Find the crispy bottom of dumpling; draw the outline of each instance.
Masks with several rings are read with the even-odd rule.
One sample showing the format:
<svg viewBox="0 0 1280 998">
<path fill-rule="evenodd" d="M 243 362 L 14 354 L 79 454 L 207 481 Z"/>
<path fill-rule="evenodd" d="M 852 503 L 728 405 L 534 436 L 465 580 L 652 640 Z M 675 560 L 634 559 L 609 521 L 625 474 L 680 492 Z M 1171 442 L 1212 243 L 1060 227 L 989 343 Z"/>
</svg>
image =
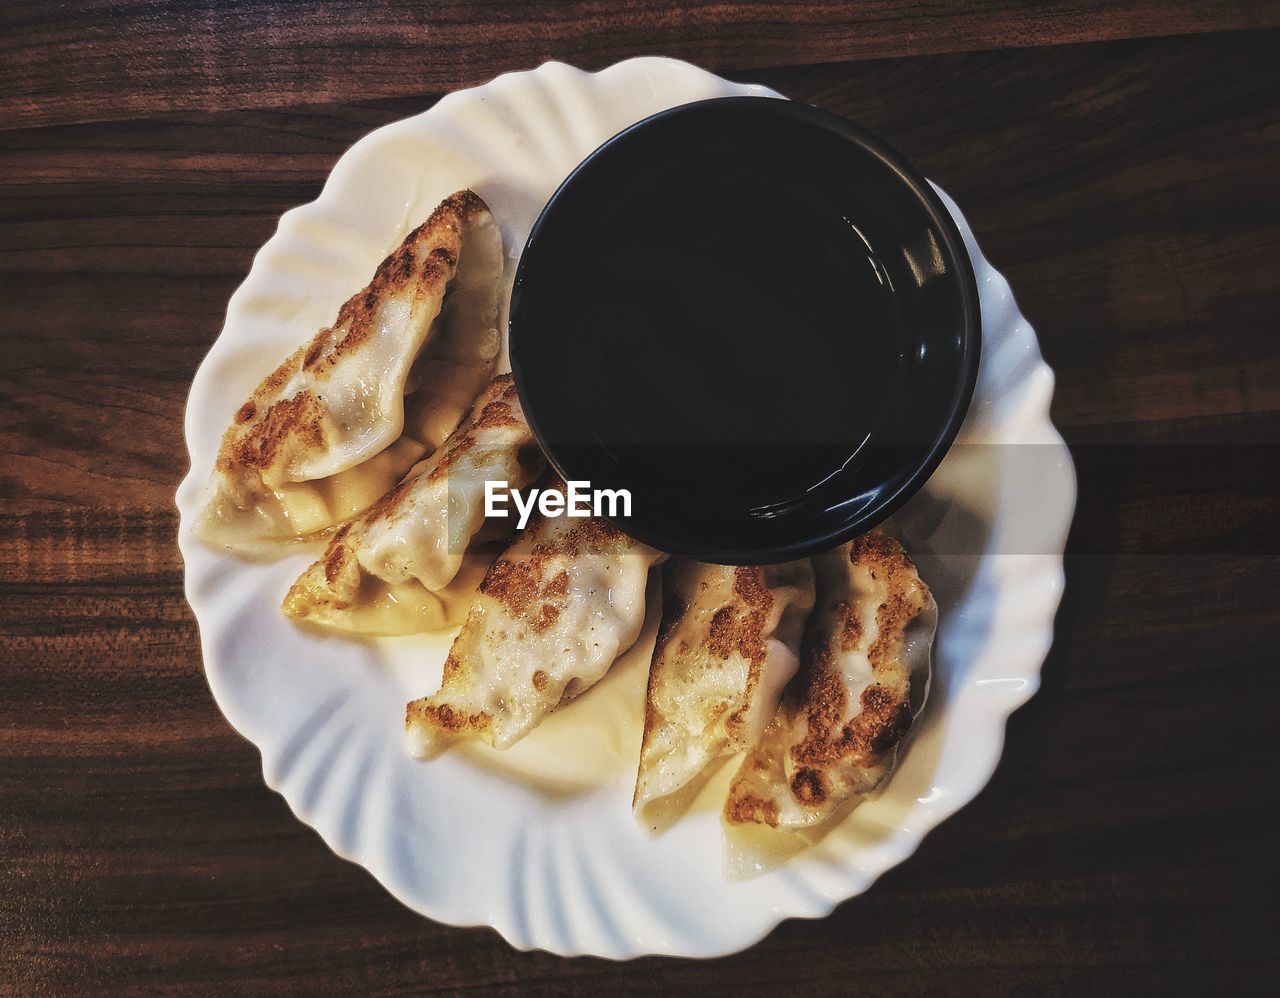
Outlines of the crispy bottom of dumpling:
<svg viewBox="0 0 1280 998">
<path fill-rule="evenodd" d="M 712 763 L 754 745 L 776 710 L 781 692 L 797 670 L 800 635 L 814 599 L 814 576 L 808 560 L 765 566 L 721 566 L 674 558 L 663 567 L 663 617 L 648 677 L 643 738 L 633 803 L 637 820 L 652 834 L 664 830 L 683 812 L 712 771 Z"/>
<path fill-rule="evenodd" d="M 723 814 L 728 837 L 730 872 L 738 874 L 770 866 L 789 852 L 821 837 L 888 777 L 928 690 L 930 649 L 936 624 L 936 604 L 901 545 L 878 529 L 814 560 L 818 575 L 818 600 L 803 643 L 801 667 L 758 746 L 746 757 L 732 783 Z"/>
<path fill-rule="evenodd" d="M 561 703 L 591 687 L 636 640 L 645 617 L 645 592 L 649 568 L 664 555 L 631 538 L 602 518 L 538 517 L 488 570 L 476 600 L 446 659 L 440 691 L 407 704 L 406 730 L 412 752 L 420 756 L 432 756 L 459 738 L 475 738 L 504 749 L 527 734 Z"/>
<path fill-rule="evenodd" d="M 323 531 L 371 506 L 458 423 L 493 370 L 501 346 L 497 328 L 498 284 L 503 264 L 501 234 L 485 203 L 470 190 L 449 196 L 378 268 L 371 283 L 344 303 L 336 320 L 288 357 L 239 408 L 223 438 L 197 530 L 204 541 L 247 554 L 269 554 L 278 545 Z"/>
</svg>

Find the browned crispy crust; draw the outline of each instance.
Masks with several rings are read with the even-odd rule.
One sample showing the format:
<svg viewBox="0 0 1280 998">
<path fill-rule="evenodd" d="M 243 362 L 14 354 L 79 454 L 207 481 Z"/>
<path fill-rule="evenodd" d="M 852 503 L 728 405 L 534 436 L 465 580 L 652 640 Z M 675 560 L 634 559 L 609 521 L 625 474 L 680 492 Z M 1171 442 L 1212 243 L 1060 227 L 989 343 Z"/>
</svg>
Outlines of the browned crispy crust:
<svg viewBox="0 0 1280 998">
<path fill-rule="evenodd" d="M 235 467 L 259 470 L 266 469 L 274 463 L 284 440 L 292 436 L 301 444 L 307 447 L 323 446 L 323 422 L 324 409 L 319 400 L 312 392 L 303 390 L 290 398 L 279 400 L 266 409 L 264 414 L 248 432 L 236 438 L 234 426 L 226 435 L 218 460 L 220 470 L 229 470 Z M 247 423 L 257 411 L 257 404 L 252 400 L 244 405 L 238 414 L 250 412 Z"/>
<path fill-rule="evenodd" d="M 739 824 L 758 823 L 777 828 L 779 810 L 777 802 L 752 793 L 742 793 L 730 797 L 726 804 L 725 815 L 730 822 Z"/>
<path fill-rule="evenodd" d="M 724 720 L 729 735 L 738 736 L 745 721 L 744 714 L 753 699 L 767 653 L 765 630 L 774 601 L 773 593 L 765 582 L 762 568 L 750 566 L 738 566 L 734 574 L 734 591 L 741 601 L 741 608 L 725 605 L 714 613 L 703 644 L 718 658 L 727 660 L 736 652 L 749 662 L 747 680 L 744 692 L 744 706 Z"/>
<path fill-rule="evenodd" d="M 445 703 L 435 704 L 424 698 L 409 702 L 406 707 L 405 727 L 412 727 L 416 724 L 427 724 L 454 735 L 459 735 L 467 731 L 482 732 L 491 726 L 492 716 L 486 712 L 467 713 Z M 445 661 L 444 682 L 448 683 L 451 676 L 456 674 L 462 666 L 452 654 Z"/>
<path fill-rule="evenodd" d="M 524 621 L 534 633 L 542 633 L 554 624 L 560 613 L 560 608 L 550 601 L 564 594 L 568 574 L 563 572 L 550 580 L 544 580 L 543 568 L 548 557 L 535 555 L 532 559 L 499 558 L 491 567 L 481 584 L 481 592 L 492 597 L 505 606 L 514 619 Z"/>
<path fill-rule="evenodd" d="M 766 631 L 775 600 L 769 573 L 781 573 L 772 580 L 774 585 L 788 585 L 787 572 L 781 568 L 773 569 L 757 566 L 739 566 L 733 569 L 733 593 L 736 598 L 715 610 L 702 637 L 702 646 L 718 659 L 727 660 L 736 653 L 748 662 L 748 671 L 742 705 L 724 720 L 726 732 L 735 739 L 741 736 L 768 654 Z M 689 602 L 681 591 L 681 577 L 699 571 L 702 566 L 683 558 L 670 558 L 663 569 L 663 600 L 661 620 L 651 660 L 646 689 L 642 752 L 661 722 L 655 707 L 656 686 L 662 679 L 662 664 L 672 637 L 689 612 Z M 683 639 L 675 653 L 686 656 L 693 650 Z M 638 780 L 632 804 L 638 799 L 640 787 Z M 727 705 L 718 709 L 721 714 L 728 709 Z"/>
<path fill-rule="evenodd" d="M 548 564 L 556 557 L 576 558 L 585 553 L 603 553 L 630 542 L 618 529 L 606 521 L 594 517 L 585 519 L 567 530 L 560 530 L 548 540 L 537 540 L 528 555 L 512 557 L 506 552 L 494 562 L 480 584 L 480 592 L 501 603 L 514 619 L 523 622 L 535 633 L 542 633 L 554 625 L 559 618 L 570 581 L 568 573 L 563 571 L 548 579 Z M 563 482 L 553 476 L 543 484 L 544 490 L 566 491 Z M 540 531 L 545 521 L 538 520 L 529 530 Z"/>
<path fill-rule="evenodd" d="M 346 327 L 346 333 L 328 350 L 322 349 L 325 330 L 314 339 L 304 359 L 304 367 L 319 375 L 331 368 L 341 356 L 368 338 L 374 327 L 378 303 L 388 294 L 413 282 L 419 282 L 421 294 L 437 291 L 451 278 L 458 262 L 462 227 L 475 215 L 488 210 L 481 198 L 469 189 L 448 196 L 424 222 L 411 232 L 397 249 L 380 264 L 368 286 L 343 303 L 333 328 Z M 445 236 L 445 244 L 437 247 L 419 262 L 416 248 L 420 242 Z"/>
<path fill-rule="evenodd" d="M 759 568 L 740 566 L 734 570 L 734 592 L 741 600 L 745 612 L 741 613 L 731 604 L 720 607 L 713 615 L 702 644 L 719 658 L 726 659 L 736 652 L 756 666 L 765 658 L 764 629 L 769 611 L 773 603 L 772 593 L 764 583 Z"/>
<path fill-rule="evenodd" d="M 905 629 L 930 603 L 930 594 L 900 544 L 878 530 L 854 540 L 849 551 L 850 562 L 869 568 L 873 578 L 883 582 L 889 592 L 876 614 L 877 636 L 867 654 L 876 680 L 861 693 L 859 713 L 842 726 L 839 720 L 848 713 L 844 687 L 832 664 L 831 641 L 845 651 L 855 647 L 862 635 L 862 625 L 846 601 L 831 604 L 841 621 L 839 633 L 821 636 L 807 650 L 808 666 L 797 689 L 797 699 L 806 718 L 806 738 L 789 750 L 797 766 L 791 781 L 791 791 L 798 801 L 811 806 L 823 803 L 829 792 L 824 772 L 842 761 L 872 769 L 888 762 L 909 730 L 912 721 L 909 678 L 896 668 L 903 646 Z"/>
<path fill-rule="evenodd" d="M 473 604 L 445 662 L 441 685 L 438 692 L 410 703 L 405 717 L 408 729 L 427 728 L 453 736 L 500 731 L 505 710 L 471 712 L 447 701 L 452 694 L 468 691 L 469 673 L 478 642 L 519 640 L 522 634 L 545 632 L 555 625 L 573 597 L 571 570 L 556 567 L 585 555 L 616 555 L 641 550 L 637 543 L 607 522 L 589 516 L 574 522 L 565 518 L 548 519 L 539 514 L 490 566 L 478 588 L 482 598 Z M 535 668 L 529 682 L 538 693 L 545 694 L 558 682 L 548 660 L 545 668 Z M 565 483 L 550 473 L 539 482 L 540 492 L 567 492 Z M 560 698 L 573 695 L 561 688 Z M 525 694 L 517 689 L 517 698 Z"/>
<path fill-rule="evenodd" d="M 445 452 L 442 458 L 428 474 L 428 481 L 434 482 L 446 475 L 459 458 L 473 448 L 480 431 L 490 428 L 518 425 L 522 422 L 516 415 L 514 407 L 519 400 L 513 376 L 508 373 L 496 376 L 481 397 L 479 410 L 471 421 L 447 439 Z"/>
<path fill-rule="evenodd" d="M 464 189 L 445 199 L 425 222 L 412 231 L 399 246 L 378 268 L 369 284 L 343 304 L 334 325 L 320 330 L 307 345 L 297 350 L 257 387 L 241 408 L 223 438 L 217 459 L 217 469 L 224 474 L 260 473 L 280 460 L 290 439 L 311 448 L 324 445 L 324 409 L 316 395 L 305 390 L 288 399 L 276 398 L 295 372 L 306 369 L 319 379 L 327 376 L 339 359 L 365 342 L 374 330 L 378 303 L 398 289 L 413 285 L 415 296 L 440 293 L 457 268 L 463 226 L 477 214 L 489 210 L 475 193 Z M 442 243 L 424 255 L 419 252 L 421 244 L 430 240 Z"/>
</svg>

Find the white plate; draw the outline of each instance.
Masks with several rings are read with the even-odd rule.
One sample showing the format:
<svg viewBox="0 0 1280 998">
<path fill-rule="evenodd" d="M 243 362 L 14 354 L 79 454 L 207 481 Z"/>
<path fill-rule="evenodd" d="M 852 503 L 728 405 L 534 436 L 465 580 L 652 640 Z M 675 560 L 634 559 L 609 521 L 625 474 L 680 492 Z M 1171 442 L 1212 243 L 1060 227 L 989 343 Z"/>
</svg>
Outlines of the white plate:
<svg viewBox="0 0 1280 998">
<path fill-rule="evenodd" d="M 192 470 L 177 492 L 187 595 L 198 620 L 209 684 L 229 722 L 261 750 L 265 780 L 340 855 L 361 864 L 411 909 L 451 925 L 491 925 L 516 947 L 619 958 L 653 953 L 708 957 L 748 947 L 786 917 L 821 917 L 911 854 L 925 834 L 979 792 L 998 763 L 1007 715 L 1034 693 L 1062 588 L 1061 552 L 1074 506 L 1074 470 L 1047 414 L 1054 380 L 1002 277 L 983 259 L 959 210 L 947 199 L 975 264 L 984 322 L 982 365 L 974 403 L 957 448 L 896 520 L 942 610 L 931 699 L 900 768 L 879 796 L 863 805 L 826 840 L 773 873 L 734 883 L 723 878 L 718 812 L 733 765 L 720 769 L 684 820 L 656 841 L 642 834 L 630 814 L 647 660 L 657 622 L 651 611 L 640 641 L 603 681 L 508 752 L 465 748 L 425 764 L 409 757 L 402 744 L 403 704 L 438 685 L 448 636 L 362 643 L 301 632 L 276 609 L 314 549 L 271 564 L 249 564 L 202 546 L 190 530 L 220 437 L 234 410 L 279 360 L 326 322 L 412 227 L 453 189 L 473 187 L 501 221 L 508 252 L 508 284 L 526 234 L 549 195 L 582 158 L 617 131 L 661 109 L 702 98 L 774 92 L 730 82 L 678 61 L 645 57 L 591 75 L 555 62 L 450 95 L 421 115 L 384 127 L 356 143 L 338 162 L 318 200 L 287 213 L 229 304 L 225 328 L 194 379 L 185 420 Z"/>
</svg>

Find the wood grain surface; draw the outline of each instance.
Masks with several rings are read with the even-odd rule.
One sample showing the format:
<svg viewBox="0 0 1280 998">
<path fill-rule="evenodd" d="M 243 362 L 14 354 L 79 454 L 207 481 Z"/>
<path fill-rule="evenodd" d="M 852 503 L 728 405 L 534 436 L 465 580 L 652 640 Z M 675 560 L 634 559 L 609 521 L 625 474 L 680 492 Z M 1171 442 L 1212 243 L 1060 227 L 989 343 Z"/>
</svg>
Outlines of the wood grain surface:
<svg viewBox="0 0 1280 998">
<path fill-rule="evenodd" d="M 376 0 L 261 0 L 231 3 L 224 0 L 94 0 L 72 4 L 50 0 L 10 2 L 0 8 L 0 92 L 12 96 L 6 113 L 23 124 L 71 123 L 186 110 L 216 110 L 287 106 L 301 102 L 368 100 L 478 84 L 501 72 L 557 59 L 591 70 L 634 55 L 662 54 L 696 61 L 710 69 L 736 69 L 1272 26 L 1280 20 L 1274 3 L 1255 0 L 1205 0 L 1198 4 L 1152 0 L 1077 0 L 1073 3 L 1008 0 L 956 3 L 945 0 L 891 0 L 770 3 L 714 0 L 671 3 L 666 0 L 535 0 L 517 3 L 440 0 L 427 4 L 390 4 Z"/>
<path fill-rule="evenodd" d="M 1278 31 L 1232 29 L 1278 23 L 1275 3 L 1074 5 L 1067 14 L 999 0 L 970 7 L 886 1 L 859 5 L 635 4 L 534 4 L 521 16 L 496 3 L 436 3 L 406 15 L 316 4 L 29 3 L 5 5 L 0 40 L 0 982 L 0 993 L 114 991 L 478 991 L 497 994 L 790 993 L 1239 993 L 1273 991 L 1278 977 L 1274 810 L 1280 554 L 1280 311 Z M 257 753 L 222 720 L 204 683 L 195 624 L 183 598 L 172 495 L 186 467 L 181 415 L 192 374 L 219 331 L 226 302 L 285 209 L 315 197 L 337 156 L 368 129 L 427 108 L 441 91 L 557 55 L 592 67 L 647 49 L 682 55 L 852 117 L 895 144 L 960 202 L 991 260 L 1006 273 L 1059 378 L 1053 413 L 1079 464 L 1081 501 L 1069 548 L 1067 590 L 1040 694 L 1012 718 L 1003 762 L 987 790 L 870 891 L 819 922 L 788 922 L 745 954 L 708 962 L 648 959 L 623 964 L 512 951 L 494 932 L 440 927 L 401 908 L 361 869 L 335 858 L 262 782 Z"/>
</svg>

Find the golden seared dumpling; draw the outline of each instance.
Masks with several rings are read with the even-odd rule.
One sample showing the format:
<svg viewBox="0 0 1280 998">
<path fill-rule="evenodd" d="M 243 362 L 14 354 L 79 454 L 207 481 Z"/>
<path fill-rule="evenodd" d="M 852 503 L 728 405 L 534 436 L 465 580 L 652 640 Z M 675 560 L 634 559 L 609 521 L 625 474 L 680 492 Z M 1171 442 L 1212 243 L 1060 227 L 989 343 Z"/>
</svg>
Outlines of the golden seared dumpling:
<svg viewBox="0 0 1280 998">
<path fill-rule="evenodd" d="M 663 617 L 649 672 L 641 754 L 633 804 L 637 819 L 652 833 L 664 829 L 684 810 L 704 780 L 711 762 L 754 746 L 775 713 L 782 690 L 796 672 L 803 625 L 814 601 L 814 574 L 808 560 L 765 566 L 720 566 L 673 558 L 663 567 Z"/>
<path fill-rule="evenodd" d="M 486 481 L 505 481 L 513 488 L 523 488 L 542 474 L 546 463 L 525 420 L 511 374 L 495 377 L 477 401 L 471 415 L 434 454 L 414 468 L 404 482 L 355 519 L 339 528 L 323 556 L 301 575 L 284 599 L 283 610 L 291 618 L 339 630 L 368 634 L 411 634 L 450 626 L 461 620 L 479 577 L 475 565 L 482 572 L 497 551 L 475 550 L 486 528 L 484 505 Z M 509 536 L 508 519 L 489 523 Z"/>
<path fill-rule="evenodd" d="M 604 519 L 538 515 L 491 567 L 481 584 L 479 594 L 446 659 L 440 691 L 407 704 L 406 729 L 412 751 L 419 756 L 431 756 L 458 738 L 477 738 L 504 749 L 528 733 L 563 701 L 579 694 L 603 677 L 613 662 L 635 642 L 645 617 L 645 590 L 649 568 L 664 555 L 631 538 Z M 564 492 L 564 484 L 557 481 L 547 486 Z"/>
<path fill-rule="evenodd" d="M 745 872 L 817 839 L 884 780 L 893 769 L 899 749 L 924 701 L 929 681 L 929 655 L 936 624 L 936 604 L 899 542 L 876 530 L 814 560 L 818 578 L 818 600 L 805 636 L 800 670 L 756 749 L 746 758 L 733 781 L 723 814 L 729 834 L 731 872 Z"/>
<path fill-rule="evenodd" d="M 320 532 L 370 507 L 455 428 L 491 375 L 499 352 L 498 293 L 503 264 L 501 234 L 485 203 L 470 190 L 451 195 L 379 266 L 370 284 L 344 303 L 333 325 L 321 330 L 266 378 L 237 412 L 222 441 L 198 530 L 205 541 L 248 553 L 267 551 L 275 544 Z"/>
</svg>

